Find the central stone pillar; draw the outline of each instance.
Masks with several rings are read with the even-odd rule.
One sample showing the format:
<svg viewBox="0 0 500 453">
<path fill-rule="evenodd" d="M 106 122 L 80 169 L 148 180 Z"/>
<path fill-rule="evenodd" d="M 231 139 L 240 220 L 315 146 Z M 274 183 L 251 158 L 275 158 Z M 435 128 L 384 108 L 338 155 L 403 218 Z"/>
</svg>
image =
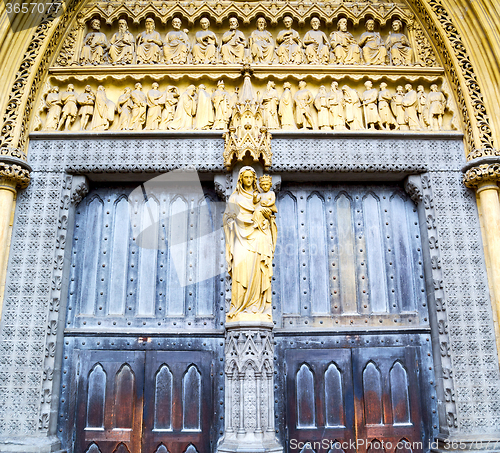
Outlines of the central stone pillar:
<svg viewBox="0 0 500 453">
<path fill-rule="evenodd" d="M 225 356 L 225 432 L 218 448 L 218 453 L 244 452 L 248 453 L 269 452 L 281 453 L 283 449 L 279 444 L 275 436 L 274 418 L 274 355 L 273 322 L 262 322 L 242 321 L 226 323 Z"/>
</svg>

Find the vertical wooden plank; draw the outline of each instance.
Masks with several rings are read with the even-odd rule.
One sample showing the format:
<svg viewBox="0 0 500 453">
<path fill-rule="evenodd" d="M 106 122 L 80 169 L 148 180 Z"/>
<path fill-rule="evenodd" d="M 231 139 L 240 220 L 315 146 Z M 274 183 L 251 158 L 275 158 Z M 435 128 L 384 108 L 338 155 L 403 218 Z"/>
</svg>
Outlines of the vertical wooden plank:
<svg viewBox="0 0 500 453">
<path fill-rule="evenodd" d="M 313 193 L 307 200 L 307 213 L 308 231 L 309 285 L 309 290 L 311 297 L 311 310 L 312 314 L 328 314 L 330 311 L 330 302 L 328 294 L 328 256 L 325 237 L 326 229 L 324 203 L 317 193 Z"/>
<path fill-rule="evenodd" d="M 325 391 L 326 427 L 343 427 L 345 418 L 343 413 L 345 412 L 343 399 L 342 376 L 340 371 L 336 364 L 333 361 L 328 367 L 325 373 L 324 379 Z"/>
<path fill-rule="evenodd" d="M 131 429 L 133 426 L 133 421 L 135 397 L 135 378 L 133 372 L 128 364 L 124 364 L 118 372 L 115 379 L 115 390 L 114 413 L 114 417 L 115 423 L 113 427 L 120 429 Z"/>
<path fill-rule="evenodd" d="M 363 386 L 364 408 L 365 424 L 369 425 L 383 424 L 382 393 L 382 381 L 380 372 L 374 363 L 370 361 L 366 366 L 363 372 Z"/>
<path fill-rule="evenodd" d="M 314 376 L 308 365 L 304 363 L 297 372 L 296 377 L 296 385 L 297 417 L 297 427 L 300 429 L 316 427 L 316 416 L 314 383 Z"/>
<path fill-rule="evenodd" d="M 87 413 L 86 428 L 97 428 L 104 429 L 104 415 L 106 391 L 106 375 L 101 365 L 97 363 L 90 373 L 88 379 Z"/>
<path fill-rule="evenodd" d="M 384 259 L 383 240 L 381 232 L 381 222 L 379 200 L 374 194 L 370 192 L 366 196 L 363 201 L 363 208 L 367 255 L 367 263 L 369 282 L 369 298 L 371 311 L 376 313 L 387 312 L 388 301 L 387 296 L 386 271 Z"/>
<path fill-rule="evenodd" d="M 336 200 L 337 207 L 338 243 L 340 264 L 339 265 L 340 281 L 340 297 L 343 313 L 357 313 L 356 277 L 356 272 L 354 246 L 355 246 L 352 222 L 351 201 L 345 193 L 341 193 Z"/>
<path fill-rule="evenodd" d="M 408 387 L 408 379 L 406 370 L 399 361 L 396 361 L 390 371 L 390 390 L 392 407 L 393 421 L 393 425 L 408 424 L 411 422 L 410 413 Z"/>
<path fill-rule="evenodd" d="M 183 420 L 182 431 L 201 431 L 201 376 L 196 366 L 190 365 L 183 378 L 182 389 Z"/>
<path fill-rule="evenodd" d="M 163 430 L 172 431 L 172 412 L 173 390 L 173 376 L 169 368 L 166 364 L 163 364 L 157 372 L 155 380 L 155 390 L 154 413 L 154 430 Z"/>
<path fill-rule="evenodd" d="M 127 198 L 123 195 L 115 202 L 114 209 L 113 234 L 111 257 L 111 266 L 110 277 L 108 285 L 108 294 L 109 296 L 108 309 L 108 315 L 123 315 L 125 311 L 126 289 L 127 281 L 128 259 L 130 235 L 129 206 Z"/>
<path fill-rule="evenodd" d="M 95 315 L 96 288 L 100 251 L 100 242 L 102 231 L 102 219 L 103 203 L 100 197 L 96 195 L 89 202 L 86 208 L 87 214 L 86 216 L 87 220 L 85 224 L 85 250 L 83 262 L 82 281 L 82 287 L 80 309 L 80 314 L 87 315 Z"/>
</svg>

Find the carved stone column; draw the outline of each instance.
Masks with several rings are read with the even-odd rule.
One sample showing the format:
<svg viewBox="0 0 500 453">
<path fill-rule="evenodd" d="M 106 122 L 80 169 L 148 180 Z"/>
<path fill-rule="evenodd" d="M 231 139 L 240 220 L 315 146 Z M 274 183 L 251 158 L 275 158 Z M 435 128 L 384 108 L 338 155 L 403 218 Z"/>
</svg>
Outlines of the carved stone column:
<svg viewBox="0 0 500 453">
<path fill-rule="evenodd" d="M 9 228 L 12 211 L 17 190 L 27 187 L 29 183 L 31 169 L 25 161 L 11 155 L 0 155 L 0 318 L 1 314 L 3 301 L 3 295 L 6 261 L 8 257 L 9 240 Z"/>
<path fill-rule="evenodd" d="M 491 156 L 477 158 L 468 163 L 463 169 L 464 175 L 464 183 L 467 187 L 475 189 L 478 201 L 478 207 L 481 220 L 482 218 L 483 238 L 485 245 L 485 256 L 490 282 L 492 305 L 494 316 L 497 351 L 500 351 L 500 328 L 499 324 L 500 312 L 500 209 L 499 188 L 498 183 L 500 180 L 500 157 Z"/>
</svg>

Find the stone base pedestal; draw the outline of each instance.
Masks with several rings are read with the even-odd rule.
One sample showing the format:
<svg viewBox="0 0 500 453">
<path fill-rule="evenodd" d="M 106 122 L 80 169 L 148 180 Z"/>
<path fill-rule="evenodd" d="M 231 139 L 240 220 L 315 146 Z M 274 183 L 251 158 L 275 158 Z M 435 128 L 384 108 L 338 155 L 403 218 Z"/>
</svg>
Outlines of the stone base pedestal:
<svg viewBox="0 0 500 453">
<path fill-rule="evenodd" d="M 274 324 L 267 322 L 256 322 L 246 321 L 226 323 L 225 366 L 225 431 L 217 449 L 218 453 L 283 453 L 283 447 L 279 445 L 275 436 L 274 419 L 274 344 L 272 330 Z"/>
</svg>

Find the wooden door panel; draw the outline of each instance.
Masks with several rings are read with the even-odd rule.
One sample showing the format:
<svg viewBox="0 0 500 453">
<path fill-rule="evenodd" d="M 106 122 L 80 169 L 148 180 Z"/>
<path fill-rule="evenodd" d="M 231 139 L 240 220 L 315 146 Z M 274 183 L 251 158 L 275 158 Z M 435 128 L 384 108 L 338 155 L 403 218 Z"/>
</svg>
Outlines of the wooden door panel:
<svg viewBox="0 0 500 453">
<path fill-rule="evenodd" d="M 169 453 L 183 453 L 187 451 L 210 451 L 210 430 L 213 418 L 212 389 L 211 369 L 212 365 L 212 353 L 207 351 L 153 351 L 147 353 L 146 362 L 146 378 L 144 412 L 143 445 L 143 453 L 163 452 L 166 447 Z"/>
<path fill-rule="evenodd" d="M 76 448 L 77 453 L 91 452 L 99 450 L 103 453 L 114 453 L 139 452 L 142 423 L 144 376 L 144 352 L 128 351 L 82 351 L 80 357 L 81 366 L 78 385 L 76 431 L 77 429 Z"/>
</svg>

